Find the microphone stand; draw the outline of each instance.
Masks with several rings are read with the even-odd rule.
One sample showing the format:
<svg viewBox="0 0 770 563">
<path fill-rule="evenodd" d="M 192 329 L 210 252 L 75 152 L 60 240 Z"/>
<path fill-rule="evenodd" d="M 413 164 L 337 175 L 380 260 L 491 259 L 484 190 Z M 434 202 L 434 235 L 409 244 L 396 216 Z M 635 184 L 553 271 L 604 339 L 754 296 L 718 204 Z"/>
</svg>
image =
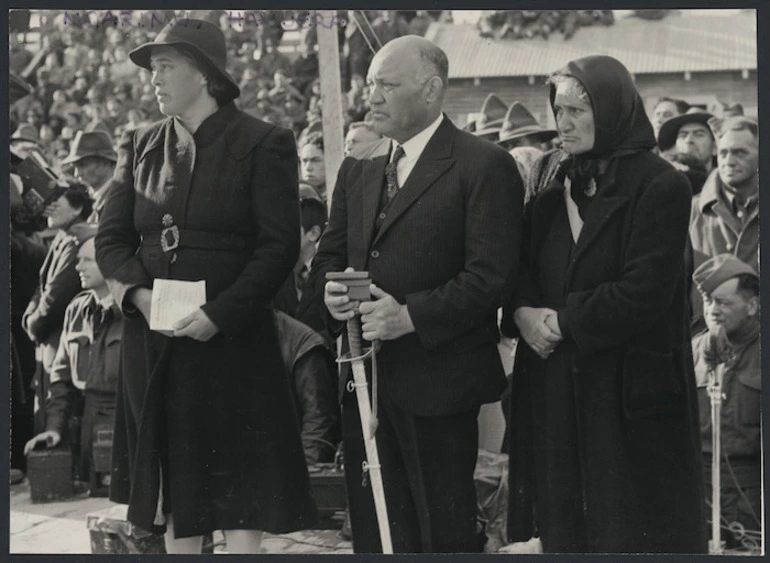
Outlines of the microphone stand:
<svg viewBox="0 0 770 563">
<path fill-rule="evenodd" d="M 710 554 L 719 555 L 724 553 L 721 538 L 721 458 L 721 416 L 722 390 L 723 370 L 721 365 L 709 366 L 707 392 L 710 398 L 712 430 L 712 464 L 711 468 L 712 480 L 712 537 L 709 547 Z"/>
</svg>

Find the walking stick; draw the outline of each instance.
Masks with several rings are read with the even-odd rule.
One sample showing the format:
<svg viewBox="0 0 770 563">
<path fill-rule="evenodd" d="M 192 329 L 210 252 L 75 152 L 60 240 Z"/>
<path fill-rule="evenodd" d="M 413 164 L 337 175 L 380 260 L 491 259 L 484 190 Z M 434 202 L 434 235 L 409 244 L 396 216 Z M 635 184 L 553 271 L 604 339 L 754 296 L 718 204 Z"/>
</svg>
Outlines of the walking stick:
<svg viewBox="0 0 770 563">
<path fill-rule="evenodd" d="M 368 472 L 371 483 L 383 554 L 392 554 L 393 550 L 387 508 L 385 500 L 381 469 L 375 435 L 376 422 L 373 423 L 372 410 L 366 377 L 364 360 L 371 356 L 373 373 L 376 369 L 376 359 L 373 344 L 371 349 L 363 354 L 360 314 L 357 314 L 347 322 L 350 357 L 337 360 L 341 363 L 346 362 L 351 364 L 353 380 L 347 384 L 355 389 L 365 448 L 366 459 L 363 463 L 364 480 Z M 348 294 L 351 300 L 360 300 L 369 299 L 368 287 L 371 282 L 367 272 L 348 272 L 344 273 L 327 273 L 327 278 L 347 285 L 349 290 Z M 373 385 L 375 400 L 377 395 L 376 378 L 374 377 Z M 365 286 L 365 294 L 357 293 Z"/>
</svg>

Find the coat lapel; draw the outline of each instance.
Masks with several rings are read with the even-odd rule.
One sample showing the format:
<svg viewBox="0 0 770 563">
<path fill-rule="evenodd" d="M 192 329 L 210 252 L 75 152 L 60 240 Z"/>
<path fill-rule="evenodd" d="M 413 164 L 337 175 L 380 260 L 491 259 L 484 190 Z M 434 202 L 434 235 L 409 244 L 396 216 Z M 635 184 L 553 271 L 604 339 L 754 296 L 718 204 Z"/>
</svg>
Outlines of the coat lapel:
<svg viewBox="0 0 770 563">
<path fill-rule="evenodd" d="M 444 120 L 429 141 L 410 174 L 406 182 L 399 190 L 378 233 L 373 242 L 374 245 L 410 206 L 454 164 L 452 156 L 452 146 L 456 129 L 445 115 Z M 384 165 L 381 173 L 384 175 Z"/>
<path fill-rule="evenodd" d="M 164 150 L 164 162 L 163 166 L 166 170 L 166 188 L 175 191 L 172 201 L 173 209 L 172 214 L 175 224 L 184 227 L 186 205 L 190 190 L 196 155 L 195 141 L 191 133 L 176 119 L 172 119 L 169 128 L 168 126 Z"/>
<path fill-rule="evenodd" d="M 628 196 L 617 194 L 619 187 L 615 180 L 617 161 L 614 161 L 599 182 L 596 198 L 589 208 L 585 222 L 576 245 L 574 259 L 570 269 L 570 273 L 574 268 L 575 264 L 601 233 L 614 214 L 627 204 L 629 200 Z"/>
<path fill-rule="evenodd" d="M 369 160 L 364 161 L 361 179 L 362 183 L 363 221 L 363 233 L 364 243 L 363 247 L 367 252 L 370 247 L 374 230 L 376 218 L 379 207 L 379 202 L 384 181 L 385 171 L 389 156 L 387 149 L 390 143 L 385 143 L 386 153 Z"/>
</svg>

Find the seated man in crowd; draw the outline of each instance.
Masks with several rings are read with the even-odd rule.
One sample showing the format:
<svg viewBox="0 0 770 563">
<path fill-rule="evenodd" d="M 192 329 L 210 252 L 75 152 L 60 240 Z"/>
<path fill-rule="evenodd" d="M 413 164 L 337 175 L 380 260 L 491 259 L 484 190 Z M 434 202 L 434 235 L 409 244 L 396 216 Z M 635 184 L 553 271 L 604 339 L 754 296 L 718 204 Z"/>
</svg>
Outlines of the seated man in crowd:
<svg viewBox="0 0 770 563">
<path fill-rule="evenodd" d="M 660 97 L 653 108 L 653 114 L 650 120 L 653 126 L 654 132 L 657 137 L 664 122 L 672 118 L 686 113 L 690 108 L 689 104 L 683 100 L 666 97 Z"/>
<path fill-rule="evenodd" d="M 83 242 L 78 252 L 77 270 L 84 291 L 77 295 L 66 309 L 63 329 L 51 372 L 46 425 L 45 430 L 29 440 L 25 447 L 26 455 L 40 443 L 48 447 L 56 447 L 64 438 L 70 442 L 77 457 L 77 444 L 80 443 L 79 464 L 76 472 L 84 481 L 94 470 L 92 462 L 93 441 L 99 429 L 113 429 L 122 333 L 122 316 L 112 297 L 94 258 L 95 253 L 93 236 L 96 231 L 94 227 L 90 238 Z M 80 436 L 66 436 L 69 419 L 73 417 L 82 417 Z M 96 486 L 108 484 L 109 475 L 105 475 L 101 483 L 91 479 Z"/>
<path fill-rule="evenodd" d="M 299 420 L 304 454 L 308 464 L 333 462 L 340 437 L 340 419 L 339 404 L 336 397 L 337 383 L 336 370 L 331 349 L 326 340 L 308 326 L 292 318 L 280 311 L 275 311 L 276 324 L 283 358 Z"/>
<path fill-rule="evenodd" d="M 732 254 L 759 272 L 759 236 L 758 123 L 751 118 L 739 116 L 725 119 L 714 118 L 710 123 L 717 141 L 718 170 L 711 173 L 698 196 L 693 199 L 689 232 L 692 249 L 693 270 L 697 268 L 707 260 L 719 254 L 728 253 Z M 702 314 L 700 297 L 694 289 L 691 295 L 693 335 L 704 328 Z"/>
<path fill-rule="evenodd" d="M 664 121 L 660 127 L 658 134 L 658 146 L 661 153 L 672 154 L 680 153 L 694 155 L 709 174 L 715 166 L 716 144 L 714 136 L 707 122 L 714 116 L 697 107 L 693 107 L 685 113 Z"/>
<path fill-rule="evenodd" d="M 325 202 L 327 197 L 326 190 L 326 173 L 324 153 L 324 142 L 322 132 L 309 134 L 300 140 L 299 150 L 300 170 L 300 179 L 304 182 L 311 184 L 316 190 L 320 199 Z"/>
<path fill-rule="evenodd" d="M 752 267 L 730 254 L 721 254 L 706 261 L 693 273 L 693 278 L 703 297 L 705 315 L 708 329 L 693 339 L 693 351 L 700 410 L 701 432 L 707 499 L 711 499 L 711 467 L 713 452 L 710 398 L 708 394 L 709 374 L 720 370 L 722 374 L 721 433 L 721 517 L 728 526 L 738 522 L 744 530 L 761 531 L 762 499 L 761 386 L 759 277 Z M 724 534 L 729 549 L 740 545 L 740 534 Z M 755 536 L 756 545 L 761 544 L 760 539 Z"/>
<path fill-rule="evenodd" d="M 88 221 L 92 223 L 97 223 L 106 200 L 106 194 L 116 166 L 117 158 L 110 136 L 102 131 L 78 131 L 72 144 L 68 157 L 61 162 L 62 167 L 71 166 L 76 177 L 88 185 L 91 190 L 94 201 L 93 210 Z"/>
<path fill-rule="evenodd" d="M 383 137 L 375 131 L 371 124 L 364 122 L 355 122 L 350 124 L 348 132 L 345 137 L 344 144 L 344 157 L 352 155 L 357 156 L 357 151 L 364 147 L 372 144 Z"/>
<path fill-rule="evenodd" d="M 318 293 L 311 291 L 306 291 L 306 284 L 309 278 L 311 264 L 317 250 L 317 245 L 327 225 L 327 210 L 326 205 L 317 199 L 309 197 L 300 198 L 300 232 L 301 236 L 299 257 L 291 275 L 287 279 L 274 298 L 273 304 L 276 309 L 298 320 L 319 333 L 331 344 L 332 340 L 322 319 Z"/>
</svg>

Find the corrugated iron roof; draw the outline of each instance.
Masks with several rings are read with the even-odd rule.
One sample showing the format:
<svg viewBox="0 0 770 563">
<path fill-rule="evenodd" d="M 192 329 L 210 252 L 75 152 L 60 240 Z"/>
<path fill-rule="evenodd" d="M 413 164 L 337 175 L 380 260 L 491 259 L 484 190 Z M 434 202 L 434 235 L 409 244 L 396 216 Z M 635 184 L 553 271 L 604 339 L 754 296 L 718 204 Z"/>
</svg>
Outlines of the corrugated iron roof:
<svg viewBox="0 0 770 563">
<path fill-rule="evenodd" d="M 481 37 L 475 25 L 467 24 L 460 25 L 433 23 L 426 35 L 446 52 L 449 59 L 449 79 L 545 75 L 564 66 L 568 61 L 588 55 L 604 54 L 619 59 L 634 74 L 678 72 L 694 72 L 757 69 L 756 17 L 754 12 L 741 12 L 736 14 L 688 16 L 684 14 L 672 14 L 660 21 L 650 21 L 632 17 L 620 18 L 611 26 L 581 27 L 571 39 L 565 40 L 559 32 L 555 33 L 547 40 L 541 38 L 493 40 Z"/>
</svg>

